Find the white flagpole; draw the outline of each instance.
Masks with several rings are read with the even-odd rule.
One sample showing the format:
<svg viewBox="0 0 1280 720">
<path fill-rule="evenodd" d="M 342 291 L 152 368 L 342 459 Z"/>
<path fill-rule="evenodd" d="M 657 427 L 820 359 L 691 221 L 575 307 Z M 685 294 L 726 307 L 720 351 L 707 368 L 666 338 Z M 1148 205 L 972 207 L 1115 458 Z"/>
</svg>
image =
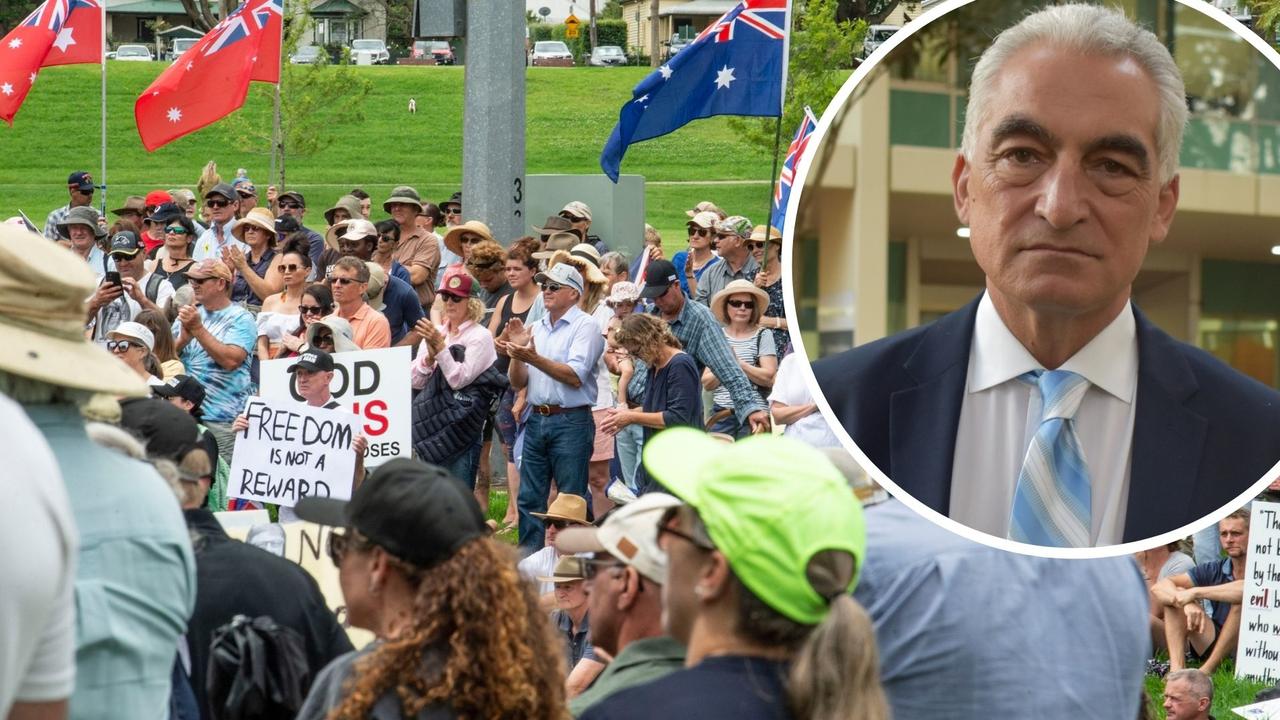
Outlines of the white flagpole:
<svg viewBox="0 0 1280 720">
<path fill-rule="evenodd" d="M 101 7 L 101 18 L 102 32 L 100 52 L 101 80 L 101 165 L 100 180 L 102 191 L 100 199 L 103 217 L 107 212 L 107 121 L 107 96 L 106 83 L 107 69 L 106 58 L 107 36 L 107 0 L 99 0 Z"/>
</svg>

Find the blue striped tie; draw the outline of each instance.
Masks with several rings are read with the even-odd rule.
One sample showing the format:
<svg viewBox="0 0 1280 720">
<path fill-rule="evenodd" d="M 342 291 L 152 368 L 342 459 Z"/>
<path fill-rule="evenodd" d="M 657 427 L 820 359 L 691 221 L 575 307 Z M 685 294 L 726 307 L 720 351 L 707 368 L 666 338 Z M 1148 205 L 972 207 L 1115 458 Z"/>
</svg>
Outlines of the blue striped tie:
<svg viewBox="0 0 1280 720">
<path fill-rule="evenodd" d="M 1009 539 L 1032 544 L 1060 547 L 1091 547 L 1091 495 L 1089 471 L 1075 430 L 1073 419 L 1090 384 L 1084 377 L 1069 371 L 1049 371 L 1037 370 L 1020 376 L 1020 380 L 1037 386 L 1043 400 L 1040 424 L 1027 451 L 1014 495 L 1009 535 Z"/>
</svg>

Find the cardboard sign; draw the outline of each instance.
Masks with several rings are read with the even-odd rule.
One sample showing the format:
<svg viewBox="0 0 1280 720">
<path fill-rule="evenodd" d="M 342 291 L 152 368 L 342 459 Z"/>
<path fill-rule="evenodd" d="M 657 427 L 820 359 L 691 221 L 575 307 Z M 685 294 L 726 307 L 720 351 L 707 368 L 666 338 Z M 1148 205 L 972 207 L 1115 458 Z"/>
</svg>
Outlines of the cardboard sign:
<svg viewBox="0 0 1280 720">
<path fill-rule="evenodd" d="M 411 351 L 407 346 L 383 349 L 337 353 L 332 355 L 335 365 L 334 375 L 330 388 L 333 398 L 359 418 L 359 430 L 369 439 L 364 461 L 366 468 L 372 468 L 396 457 L 412 457 L 411 409 L 412 395 L 410 375 Z M 293 375 L 287 370 L 297 359 L 281 359 L 262 362 L 260 369 L 260 395 L 266 399 L 305 402 L 297 392 Z"/>
<path fill-rule="evenodd" d="M 1236 655 L 1236 677 L 1251 677 L 1267 682 L 1276 682 L 1280 677 L 1280 504 L 1255 501 L 1252 505 L 1244 583 L 1244 591 L 1239 638 Z"/>
<path fill-rule="evenodd" d="M 356 458 L 351 448 L 357 425 L 356 419 L 344 411 L 312 407 L 292 400 L 278 401 L 250 398 L 243 414 L 249 421 L 248 430 L 235 434 L 235 447 L 227 486 L 228 496 L 293 507 L 301 497 L 312 496 L 346 499 L 351 496 Z"/>
</svg>

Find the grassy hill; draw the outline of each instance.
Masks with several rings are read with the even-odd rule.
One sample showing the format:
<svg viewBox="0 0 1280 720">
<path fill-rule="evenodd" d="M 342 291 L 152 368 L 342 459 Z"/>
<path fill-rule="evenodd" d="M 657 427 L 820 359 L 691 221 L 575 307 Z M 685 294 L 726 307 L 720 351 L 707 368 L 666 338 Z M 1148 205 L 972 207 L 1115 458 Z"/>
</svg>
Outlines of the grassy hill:
<svg viewBox="0 0 1280 720">
<path fill-rule="evenodd" d="M 362 186 L 376 198 L 385 197 L 395 184 L 412 183 L 427 199 L 441 199 L 460 187 L 462 166 L 463 67 L 357 67 L 373 84 L 362 123 L 334 123 L 334 144 L 311 157 L 288 157 L 288 185 L 307 194 L 310 219 L 352 187 Z M 88 169 L 97 177 L 100 164 L 99 69 L 96 65 L 45 68 L 11 127 L 0 127 L 0 219 L 24 209 L 39 225 L 50 210 L 66 203 L 65 178 L 74 169 Z M 671 250 L 683 245 L 684 209 L 705 198 L 762 223 L 771 167 L 767 154 L 738 140 L 723 117 L 696 122 L 673 134 L 630 148 L 622 171 L 647 177 L 647 220 L 659 229 Z M 648 68 L 535 68 L 527 70 L 527 173 L 599 174 L 598 157 L 620 109 Z M 133 101 L 163 68 L 160 63 L 113 63 L 108 63 L 108 205 L 116 206 L 126 196 L 156 188 L 193 187 L 205 162 L 215 159 L 224 179 L 243 166 L 262 189 L 268 184 L 269 158 L 265 145 L 257 155 L 236 148 L 231 130 L 222 121 L 148 154 L 140 144 L 133 118 Z M 241 113 L 268 129 L 271 123 L 270 86 L 255 84 Z M 409 97 L 417 98 L 419 113 L 410 116 L 405 109 Z"/>
</svg>

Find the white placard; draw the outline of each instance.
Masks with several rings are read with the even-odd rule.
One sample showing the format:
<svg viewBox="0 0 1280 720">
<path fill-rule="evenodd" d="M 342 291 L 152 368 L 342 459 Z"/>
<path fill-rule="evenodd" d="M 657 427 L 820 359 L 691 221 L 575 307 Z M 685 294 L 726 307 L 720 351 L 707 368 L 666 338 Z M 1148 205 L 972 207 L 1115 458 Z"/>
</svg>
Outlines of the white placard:
<svg viewBox="0 0 1280 720">
<path fill-rule="evenodd" d="M 250 398 L 243 414 L 249 422 L 249 429 L 235 434 L 235 445 L 227 488 L 229 496 L 292 507 L 303 497 L 311 496 L 347 499 L 351 496 L 356 459 L 351 444 L 356 432 L 357 420 L 345 411 L 313 407 L 292 400 L 282 401 Z"/>
<path fill-rule="evenodd" d="M 1244 590 L 1239 638 L 1236 655 L 1236 677 L 1252 677 L 1267 682 L 1274 682 L 1280 678 L 1280 504 L 1256 501 L 1252 505 L 1245 569 Z"/>
<path fill-rule="evenodd" d="M 408 346 L 382 349 L 347 352 L 333 354 L 335 369 L 330 389 L 335 399 L 360 419 L 360 430 L 367 437 L 369 446 L 365 456 L 365 468 L 372 468 L 396 457 L 412 457 L 411 403 L 412 395 L 410 375 L 411 352 Z M 260 369 L 260 393 L 263 398 L 304 402 L 293 382 L 293 376 L 287 369 L 298 361 L 294 358 L 262 362 Z"/>
</svg>

